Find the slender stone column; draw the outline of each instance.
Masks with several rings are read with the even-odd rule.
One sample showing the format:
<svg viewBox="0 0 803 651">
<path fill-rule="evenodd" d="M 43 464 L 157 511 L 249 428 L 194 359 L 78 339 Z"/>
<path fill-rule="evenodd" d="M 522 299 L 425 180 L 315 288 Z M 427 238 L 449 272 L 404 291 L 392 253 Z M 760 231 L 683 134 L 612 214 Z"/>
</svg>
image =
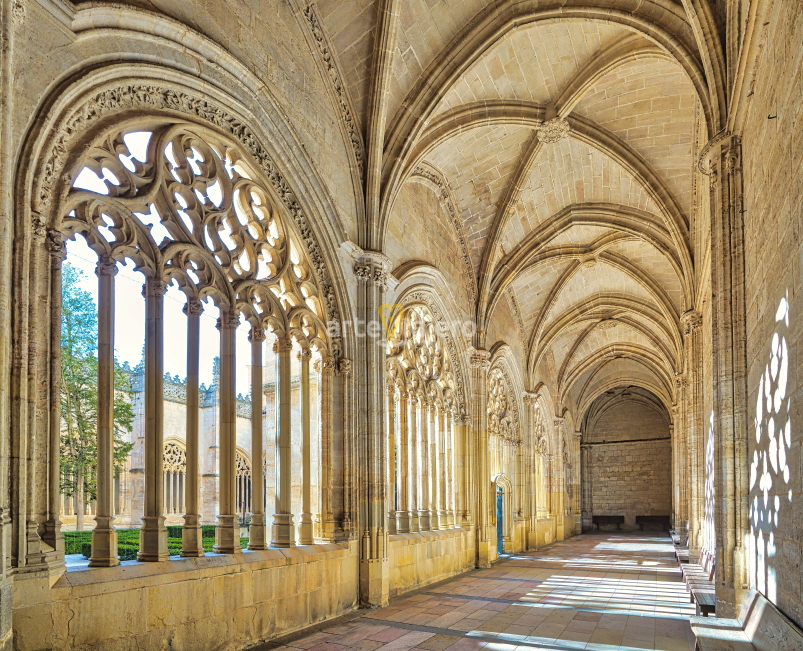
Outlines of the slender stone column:
<svg viewBox="0 0 803 651">
<path fill-rule="evenodd" d="M 264 484 L 264 466 L 262 462 L 264 446 L 263 435 L 264 382 L 263 377 L 263 352 L 266 335 L 265 330 L 260 327 L 252 327 L 248 337 L 251 344 L 251 446 L 252 468 L 252 493 L 251 518 L 248 549 L 255 550 L 267 549 L 264 495 L 262 488 Z"/>
<path fill-rule="evenodd" d="M 96 525 L 92 533 L 91 557 L 88 564 L 93 567 L 109 567 L 119 565 L 117 551 L 117 534 L 114 528 L 113 495 L 114 464 L 113 460 L 114 446 L 114 327 L 116 262 L 109 258 L 101 258 L 95 267 L 98 280 L 98 359 L 97 416 L 97 493 L 95 517 Z"/>
<path fill-rule="evenodd" d="M 432 531 L 431 505 L 431 487 L 430 483 L 432 470 L 430 460 L 430 423 L 429 410 L 431 405 L 424 399 L 421 404 L 420 415 L 420 466 L 419 470 L 421 483 L 419 507 L 419 525 L 421 531 Z"/>
<path fill-rule="evenodd" d="M 420 519 L 420 510 L 419 495 L 420 475 L 418 469 L 419 450 L 418 445 L 418 410 L 417 406 L 418 400 L 416 394 L 409 394 L 409 417 L 408 421 L 409 431 L 409 496 L 410 518 L 410 532 L 421 532 Z"/>
<path fill-rule="evenodd" d="M 396 400 L 395 399 L 395 387 L 389 384 L 387 394 L 387 423 L 386 423 L 388 447 L 387 460 L 387 478 L 388 492 L 387 523 L 388 533 L 393 534 L 397 533 L 397 523 L 396 500 L 398 485 L 396 469 L 396 456 L 397 452 L 396 437 L 397 425 L 395 415 Z"/>
<path fill-rule="evenodd" d="M 716 408 L 713 421 L 714 453 L 714 513 L 716 540 L 716 612 L 718 617 L 735 618 L 748 589 L 744 543 L 749 531 L 749 499 L 747 441 L 747 393 L 745 267 L 744 219 L 741 156 L 741 144 L 738 136 L 730 135 L 709 147 L 706 157 L 710 182 L 711 248 L 713 383 L 713 397 Z"/>
<path fill-rule="evenodd" d="M 525 391 L 522 396 L 525 407 L 524 412 L 525 416 L 524 420 L 526 434 L 525 439 L 526 445 L 524 453 L 525 457 L 524 480 L 522 487 L 524 494 L 524 517 L 527 523 L 526 544 L 526 549 L 537 549 L 537 509 L 536 496 L 538 488 L 536 473 L 537 462 L 536 457 L 536 417 L 535 412 L 538 395 L 532 392 Z"/>
<path fill-rule="evenodd" d="M 196 298 L 189 298 L 182 311 L 187 317 L 187 369 L 186 392 L 186 467 L 185 494 L 186 508 L 182 533 L 182 557 L 200 557 L 204 555 L 200 524 L 199 501 L 199 458 L 200 454 L 199 435 L 199 368 L 200 346 L 200 320 L 203 310 L 202 302 Z"/>
<path fill-rule="evenodd" d="M 164 479 L 163 466 L 164 444 L 164 401 L 163 394 L 164 370 L 163 359 L 164 337 L 164 295 L 167 287 L 163 280 L 148 278 L 143 289 L 145 300 L 145 375 L 144 379 L 145 397 L 145 438 L 144 504 L 138 561 L 163 561 L 169 559 L 164 511 Z"/>
<path fill-rule="evenodd" d="M 239 320 L 238 314 L 222 310 L 217 325 L 220 335 L 219 425 L 219 450 L 220 456 L 219 485 L 219 513 L 217 517 L 216 538 L 214 551 L 218 553 L 235 554 L 241 552 L 236 499 L 236 402 L 235 369 L 236 358 L 235 335 Z"/>
<path fill-rule="evenodd" d="M 332 417 L 332 385 L 335 361 L 333 357 L 324 355 L 319 361 L 317 365 L 319 372 L 319 415 L 321 443 L 319 470 L 320 509 L 321 527 L 320 537 L 325 542 L 335 542 L 336 523 L 333 511 L 333 490 L 334 490 L 332 469 L 333 455 Z"/>
<path fill-rule="evenodd" d="M 296 542 L 291 505 L 292 467 L 291 432 L 291 362 L 292 340 L 287 336 L 278 338 L 274 348 L 276 354 L 277 366 L 276 376 L 278 385 L 276 436 L 276 493 L 271 545 L 275 547 L 294 547 Z"/>
<path fill-rule="evenodd" d="M 455 488 L 454 481 L 455 461 L 454 438 L 454 418 L 452 410 L 444 412 L 446 445 L 445 462 L 446 466 L 445 479 L 445 493 L 447 516 L 447 527 L 451 528 L 455 528 Z"/>
<path fill-rule="evenodd" d="M 402 390 L 399 397 L 398 416 L 398 441 L 397 480 L 398 508 L 396 512 L 397 522 L 396 532 L 401 533 L 410 533 L 410 500 L 409 485 L 411 478 L 408 471 L 410 462 L 409 443 L 409 430 L 408 423 L 409 417 L 408 394 Z"/>
<path fill-rule="evenodd" d="M 50 371 L 49 375 L 51 396 L 50 403 L 48 466 L 48 488 L 49 516 L 45 526 L 44 541 L 52 547 L 57 554 L 64 554 L 64 539 L 61 529 L 62 523 L 60 519 L 62 497 L 60 489 L 60 466 L 61 402 L 60 397 L 62 374 L 60 347 L 61 337 L 62 297 L 62 266 L 66 257 L 65 236 L 57 231 L 52 231 L 48 234 L 47 245 L 50 255 L 51 270 L 50 283 L 50 309 Z"/>
<path fill-rule="evenodd" d="M 684 352 L 686 373 L 681 378 L 683 408 L 687 430 L 685 438 L 686 456 L 688 467 L 687 477 L 689 485 L 687 493 L 688 509 L 688 544 L 691 560 L 698 560 L 703 544 L 704 499 L 704 451 L 702 390 L 702 360 L 701 335 L 702 315 L 693 309 L 680 316 L 684 334 Z"/>
<path fill-rule="evenodd" d="M 574 431 L 572 456 L 573 472 L 572 478 L 573 480 L 573 514 L 575 523 L 574 530 L 574 535 L 581 533 L 582 529 L 581 498 L 581 486 L 582 476 L 581 451 L 582 431 Z"/>
<path fill-rule="evenodd" d="M 460 527 L 470 527 L 472 522 L 471 503 L 471 491 L 470 463 L 467 457 L 467 439 L 469 435 L 469 429 L 467 425 L 467 417 L 457 412 L 454 417 L 454 438 L 455 476 L 455 495 L 456 525 Z"/>
<path fill-rule="evenodd" d="M 387 509 L 387 458 L 388 450 L 383 403 L 386 397 L 386 368 L 384 332 L 379 322 L 380 311 L 388 284 L 394 282 L 388 275 L 390 260 L 381 253 L 364 251 L 354 268 L 357 284 L 357 301 L 358 313 L 367 319 L 364 336 L 357 338 L 357 369 L 355 373 L 358 383 L 356 401 L 360 417 L 358 458 L 361 466 L 356 485 L 360 487 L 359 502 L 360 552 L 359 579 L 361 605 L 366 606 L 382 606 L 388 603 L 390 574 L 388 562 Z"/>
<path fill-rule="evenodd" d="M 555 441 L 558 448 L 552 456 L 552 466 L 550 474 L 553 480 L 550 487 L 551 493 L 551 509 L 556 528 L 556 540 L 565 540 L 564 521 L 565 510 L 564 503 L 565 495 L 563 470 L 562 466 L 563 456 L 562 452 L 564 443 L 563 431 L 564 419 L 561 417 L 554 417 L 555 435 Z"/>
<path fill-rule="evenodd" d="M 435 482 L 437 489 L 438 529 L 445 529 L 449 527 L 449 521 L 446 501 L 447 499 L 447 479 L 448 471 L 446 449 L 446 419 L 445 410 L 440 406 L 435 416 L 436 420 L 437 444 L 436 450 L 438 466 L 435 478 Z"/>
<path fill-rule="evenodd" d="M 311 352 L 307 349 L 302 349 L 298 356 L 301 363 L 301 375 L 300 379 L 301 387 L 302 455 L 302 501 L 299 528 L 299 545 L 310 545 L 314 543 L 311 507 L 311 420 L 310 389 L 310 366 Z"/>
<path fill-rule="evenodd" d="M 489 519 L 491 486 L 488 453 L 489 440 L 487 425 L 487 407 L 488 387 L 487 380 L 490 363 L 490 352 L 476 348 L 469 359 L 472 372 L 473 407 L 474 406 L 472 422 L 473 434 L 472 449 L 466 449 L 466 458 L 473 462 L 473 470 L 470 474 L 474 481 L 473 499 L 476 525 L 476 557 L 475 562 L 477 567 L 489 567 L 491 558 Z"/>
<path fill-rule="evenodd" d="M 430 405 L 429 414 L 429 437 L 430 441 L 429 450 L 430 454 L 429 458 L 430 466 L 430 515 L 431 529 L 434 531 L 443 528 L 440 517 L 440 478 L 442 470 L 440 463 L 440 433 L 438 428 L 439 420 L 437 415 L 438 408 L 434 398 Z"/>
</svg>

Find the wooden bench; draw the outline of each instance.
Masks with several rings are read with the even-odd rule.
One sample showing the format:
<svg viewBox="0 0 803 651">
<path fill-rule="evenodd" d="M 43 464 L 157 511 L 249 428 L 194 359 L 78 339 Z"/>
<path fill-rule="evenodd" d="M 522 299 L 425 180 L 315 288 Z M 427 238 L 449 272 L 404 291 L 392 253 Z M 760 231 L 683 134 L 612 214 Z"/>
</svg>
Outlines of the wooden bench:
<svg viewBox="0 0 803 651">
<path fill-rule="evenodd" d="M 699 563 L 689 563 L 681 564 L 681 569 L 685 583 L 690 593 L 690 601 L 696 604 L 697 615 L 706 617 L 710 614 L 715 614 L 716 604 L 714 579 L 715 567 L 715 559 L 705 548 L 701 554 Z"/>
<path fill-rule="evenodd" d="M 636 517 L 636 524 L 640 526 L 640 530 L 644 530 L 644 525 L 659 525 L 661 530 L 666 531 L 670 530 L 670 516 L 666 515 L 640 515 Z"/>
<path fill-rule="evenodd" d="M 616 524 L 617 529 L 620 529 L 620 525 L 624 523 L 624 515 L 592 515 L 592 521 L 594 528 L 600 530 L 600 525 L 609 524 Z"/>
<path fill-rule="evenodd" d="M 803 647 L 803 632 L 780 612 L 761 594 L 751 590 L 737 619 L 690 617 L 692 629 L 697 639 L 697 651 L 800 651 Z"/>
</svg>

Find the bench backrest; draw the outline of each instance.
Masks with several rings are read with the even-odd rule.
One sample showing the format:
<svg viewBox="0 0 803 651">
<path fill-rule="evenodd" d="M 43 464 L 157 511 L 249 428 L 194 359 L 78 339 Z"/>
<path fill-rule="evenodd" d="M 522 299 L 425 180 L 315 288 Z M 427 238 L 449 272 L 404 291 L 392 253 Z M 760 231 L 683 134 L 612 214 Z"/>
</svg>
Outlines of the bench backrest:
<svg viewBox="0 0 803 651">
<path fill-rule="evenodd" d="M 757 651 L 800 651 L 803 647 L 803 632 L 791 621 L 778 611 L 776 607 L 758 592 L 751 590 L 743 606 L 739 617 L 739 621 L 744 629 L 747 636 Z"/>
</svg>

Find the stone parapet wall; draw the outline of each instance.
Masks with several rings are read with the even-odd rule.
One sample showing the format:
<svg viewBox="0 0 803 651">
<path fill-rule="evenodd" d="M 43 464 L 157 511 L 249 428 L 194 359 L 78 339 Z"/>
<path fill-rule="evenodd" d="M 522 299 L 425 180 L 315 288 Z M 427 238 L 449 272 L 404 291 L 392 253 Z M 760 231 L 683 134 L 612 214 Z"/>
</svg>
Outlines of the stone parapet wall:
<svg viewBox="0 0 803 651">
<path fill-rule="evenodd" d="M 390 577 L 390 596 L 397 595 L 447 578 L 474 568 L 475 555 L 474 528 L 457 528 L 447 530 L 391 535 L 389 545 Z"/>
<path fill-rule="evenodd" d="M 100 568 L 71 571 L 61 575 L 51 587 L 47 578 L 37 575 L 17 581 L 14 592 L 15 650 L 24 651 L 44 649 L 108 651 L 136 648 L 193 651 L 200 649 L 240 649 L 260 640 L 268 640 L 346 613 L 357 607 L 357 547 L 352 543 L 244 552 L 239 556 L 209 555 L 201 558 L 175 560 L 165 563 L 126 562 L 115 568 Z"/>
</svg>

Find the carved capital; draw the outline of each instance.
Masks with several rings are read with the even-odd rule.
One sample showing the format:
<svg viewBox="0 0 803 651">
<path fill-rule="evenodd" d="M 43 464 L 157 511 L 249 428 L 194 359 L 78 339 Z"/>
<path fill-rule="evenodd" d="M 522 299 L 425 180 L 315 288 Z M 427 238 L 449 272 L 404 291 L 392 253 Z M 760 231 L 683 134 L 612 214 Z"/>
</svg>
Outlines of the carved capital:
<svg viewBox="0 0 803 651">
<path fill-rule="evenodd" d="M 143 297 L 147 298 L 150 297 L 159 297 L 164 296 L 167 290 L 167 283 L 158 279 L 152 279 L 148 278 L 143 286 L 142 293 Z"/>
<path fill-rule="evenodd" d="M 372 274 L 371 267 L 369 264 L 359 263 L 354 265 L 354 273 L 358 280 L 366 281 L 370 279 Z"/>
<path fill-rule="evenodd" d="M 309 361 L 312 357 L 312 352 L 307 348 L 302 348 L 298 354 L 298 359 L 303 362 L 304 360 Z"/>
<path fill-rule="evenodd" d="M 536 129 L 540 141 L 544 143 L 555 143 L 569 136 L 570 130 L 569 122 L 564 118 L 557 117 L 540 124 Z"/>
<path fill-rule="evenodd" d="M 535 392 L 525 391 L 523 394 L 523 401 L 525 405 L 530 406 L 536 406 L 539 396 L 539 394 Z"/>
<path fill-rule="evenodd" d="M 339 374 L 347 377 L 351 375 L 352 369 L 352 360 L 345 358 L 341 358 L 338 362 L 337 370 Z"/>
<path fill-rule="evenodd" d="M 675 375 L 675 380 L 676 386 L 680 389 L 688 388 L 689 384 L 688 377 L 684 374 L 679 373 Z"/>
<path fill-rule="evenodd" d="M 224 328 L 236 329 L 240 323 L 240 315 L 237 313 L 232 313 L 224 312 L 218 319 L 216 325 L 217 329 L 220 330 Z"/>
<path fill-rule="evenodd" d="M 118 270 L 116 261 L 109 258 L 103 257 L 98 260 L 96 265 L 95 272 L 98 277 L 107 276 L 115 276 Z"/>
<path fill-rule="evenodd" d="M 293 346 L 293 340 L 289 337 L 278 337 L 274 343 L 273 348 L 273 352 L 277 354 L 283 352 L 287 352 L 291 351 Z"/>
<path fill-rule="evenodd" d="M 185 315 L 190 316 L 200 316 L 203 312 L 203 304 L 199 299 L 195 298 L 189 298 L 186 303 L 182 310 Z"/>
<path fill-rule="evenodd" d="M 692 334 L 701 327 L 703 319 L 701 313 L 695 310 L 688 310 L 681 315 L 680 319 L 683 327 L 684 335 Z"/>
<path fill-rule="evenodd" d="M 52 229 L 47 235 L 46 246 L 50 255 L 54 260 L 63 261 L 66 257 L 66 238 L 61 232 Z"/>
<path fill-rule="evenodd" d="M 471 353 L 469 360 L 470 368 L 485 369 L 489 368 L 491 355 L 488 350 L 474 349 Z"/>
<path fill-rule="evenodd" d="M 249 333 L 248 338 L 249 342 L 264 342 L 266 338 L 267 334 L 264 328 L 258 327 L 252 327 Z"/>
</svg>

